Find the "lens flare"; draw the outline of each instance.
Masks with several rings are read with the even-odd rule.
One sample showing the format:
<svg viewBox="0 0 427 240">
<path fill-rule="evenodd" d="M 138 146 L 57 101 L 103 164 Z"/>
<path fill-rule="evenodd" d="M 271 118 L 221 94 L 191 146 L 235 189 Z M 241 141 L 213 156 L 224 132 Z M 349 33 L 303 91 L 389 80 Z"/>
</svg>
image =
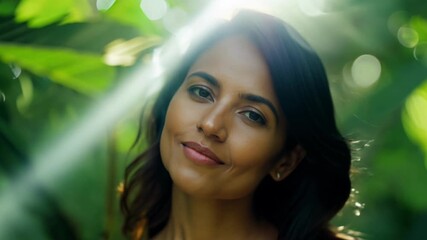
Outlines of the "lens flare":
<svg viewBox="0 0 427 240">
<path fill-rule="evenodd" d="M 39 151 L 31 156 L 32 167 L 22 170 L 20 175 L 0 189 L 0 216 L 16 216 L 23 212 L 20 199 L 32 199 L 28 194 L 35 184 L 45 186 L 60 179 L 65 175 L 70 174 L 82 160 L 84 155 L 96 145 L 112 129 L 115 124 L 137 106 L 149 100 L 158 90 L 164 82 L 165 73 L 166 69 L 173 69 L 182 55 L 187 49 L 190 43 L 203 36 L 220 21 L 228 18 L 241 8 L 247 8 L 268 12 L 281 11 L 282 15 L 293 9 L 281 8 L 283 1 L 246 1 L 242 0 L 224 1 L 214 1 L 197 17 L 190 24 L 175 33 L 172 38 L 162 46 L 153 51 L 153 56 L 151 62 L 145 65 L 126 79 L 121 80 L 117 87 L 107 94 L 104 99 L 94 104 L 77 125 L 71 128 L 64 135 L 52 140 Z M 134 58 L 127 58 L 123 52 L 132 52 L 140 46 L 132 41 L 118 47 L 109 49 L 106 61 L 112 65 L 127 65 L 133 63 Z M 166 1 L 143 0 L 140 5 L 145 14 L 152 20 L 164 18 L 168 8 Z M 12 224 L 19 224 L 19 219 L 0 217 L 0 239 L 4 239 L 2 234 L 6 234 L 8 227 Z M 97 7 L 102 10 L 110 8 L 115 1 L 97 0 Z M 16 70 L 14 75 L 19 77 L 20 71 Z M 4 93 L 0 97 L 5 99 Z M 155 3 L 159 5 L 148 5 Z"/>
<path fill-rule="evenodd" d="M 150 20 L 157 20 L 162 19 L 165 15 L 168 9 L 168 5 L 166 1 L 162 0 L 142 0 L 140 4 L 141 9 Z"/>
<path fill-rule="evenodd" d="M 325 14 L 324 10 L 325 0 L 299 0 L 298 2 L 300 10 L 305 14 L 312 17 L 317 16 L 319 16 Z"/>
</svg>

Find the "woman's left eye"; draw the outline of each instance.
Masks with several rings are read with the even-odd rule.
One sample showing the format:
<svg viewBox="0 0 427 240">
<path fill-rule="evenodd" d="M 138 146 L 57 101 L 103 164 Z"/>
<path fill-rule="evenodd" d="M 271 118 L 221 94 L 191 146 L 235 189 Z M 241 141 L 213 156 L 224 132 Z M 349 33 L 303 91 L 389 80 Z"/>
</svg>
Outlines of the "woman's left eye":
<svg viewBox="0 0 427 240">
<path fill-rule="evenodd" d="M 199 86 L 191 86 L 188 90 L 191 95 L 198 98 L 203 99 L 205 99 L 212 102 L 214 101 L 213 97 L 210 90 L 205 87 Z"/>
<path fill-rule="evenodd" d="M 266 123 L 266 121 L 264 117 L 260 114 L 254 111 L 245 111 L 241 113 L 250 120 L 260 125 L 265 125 Z"/>
</svg>

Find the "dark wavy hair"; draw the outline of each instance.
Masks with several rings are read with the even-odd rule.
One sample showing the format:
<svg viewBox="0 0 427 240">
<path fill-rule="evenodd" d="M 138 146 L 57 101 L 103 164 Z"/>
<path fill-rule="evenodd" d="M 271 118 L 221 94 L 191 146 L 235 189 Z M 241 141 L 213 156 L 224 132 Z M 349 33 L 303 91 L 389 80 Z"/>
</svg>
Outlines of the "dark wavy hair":
<svg viewBox="0 0 427 240">
<path fill-rule="evenodd" d="M 143 112 L 142 127 L 138 135 L 139 141 L 146 141 L 148 147 L 127 168 L 125 174 L 124 190 L 121 200 L 121 207 L 124 214 L 123 232 L 130 235 L 136 230 L 141 222 L 145 220 L 150 239 L 160 232 L 167 223 L 171 209 L 171 191 L 172 181 L 161 160 L 159 143 L 167 109 L 172 97 L 183 81 L 190 67 L 205 50 L 224 37 L 237 34 L 244 35 L 258 48 L 267 63 L 275 91 L 286 118 L 286 148 L 290 150 L 299 145 L 305 149 L 306 155 L 299 165 L 284 181 L 276 182 L 268 175 L 262 180 L 254 195 L 254 214 L 267 220 L 278 229 L 280 239 L 292 240 L 301 239 L 340 239 L 330 229 L 329 222 L 344 205 L 350 194 L 351 184 L 349 176 L 351 161 L 351 153 L 348 142 L 340 133 L 336 125 L 333 105 L 326 74 L 320 58 L 294 29 L 282 21 L 272 16 L 261 13 L 246 10 L 240 12 L 231 20 L 220 25 L 190 49 L 177 69 L 173 72 L 149 110 Z"/>
</svg>

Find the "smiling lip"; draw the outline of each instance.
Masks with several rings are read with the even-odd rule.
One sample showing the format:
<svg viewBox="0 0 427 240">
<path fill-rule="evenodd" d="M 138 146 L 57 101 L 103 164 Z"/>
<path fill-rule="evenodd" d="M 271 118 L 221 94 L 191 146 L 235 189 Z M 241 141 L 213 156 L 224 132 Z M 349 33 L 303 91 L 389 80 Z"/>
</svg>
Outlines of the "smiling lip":
<svg viewBox="0 0 427 240">
<path fill-rule="evenodd" d="M 185 154 L 187 158 L 196 162 L 197 163 L 205 165 L 221 165 L 225 163 L 219 159 L 210 149 L 199 144 L 194 142 L 185 142 L 183 143 L 182 143 L 184 147 L 184 154 Z"/>
</svg>

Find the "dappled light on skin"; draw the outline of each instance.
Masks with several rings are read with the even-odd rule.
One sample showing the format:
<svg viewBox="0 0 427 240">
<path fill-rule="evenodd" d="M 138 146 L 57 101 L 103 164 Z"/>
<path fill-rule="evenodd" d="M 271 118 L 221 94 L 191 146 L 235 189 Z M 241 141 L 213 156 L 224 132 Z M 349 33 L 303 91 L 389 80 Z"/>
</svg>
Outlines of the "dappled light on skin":
<svg viewBox="0 0 427 240">
<path fill-rule="evenodd" d="M 424 151 L 424 158 L 426 170 L 427 170 L 427 80 L 425 80 L 423 84 L 416 89 L 407 99 L 406 101 L 404 110 L 402 114 L 402 119 L 404 128 L 407 134 L 414 142 L 418 144 L 420 148 Z"/>
<path fill-rule="evenodd" d="M 366 88 L 372 85 L 380 78 L 381 72 L 381 64 L 379 60 L 373 55 L 366 54 L 358 57 L 353 63 L 351 67 L 351 75 L 354 83 L 360 87 Z"/>
</svg>

